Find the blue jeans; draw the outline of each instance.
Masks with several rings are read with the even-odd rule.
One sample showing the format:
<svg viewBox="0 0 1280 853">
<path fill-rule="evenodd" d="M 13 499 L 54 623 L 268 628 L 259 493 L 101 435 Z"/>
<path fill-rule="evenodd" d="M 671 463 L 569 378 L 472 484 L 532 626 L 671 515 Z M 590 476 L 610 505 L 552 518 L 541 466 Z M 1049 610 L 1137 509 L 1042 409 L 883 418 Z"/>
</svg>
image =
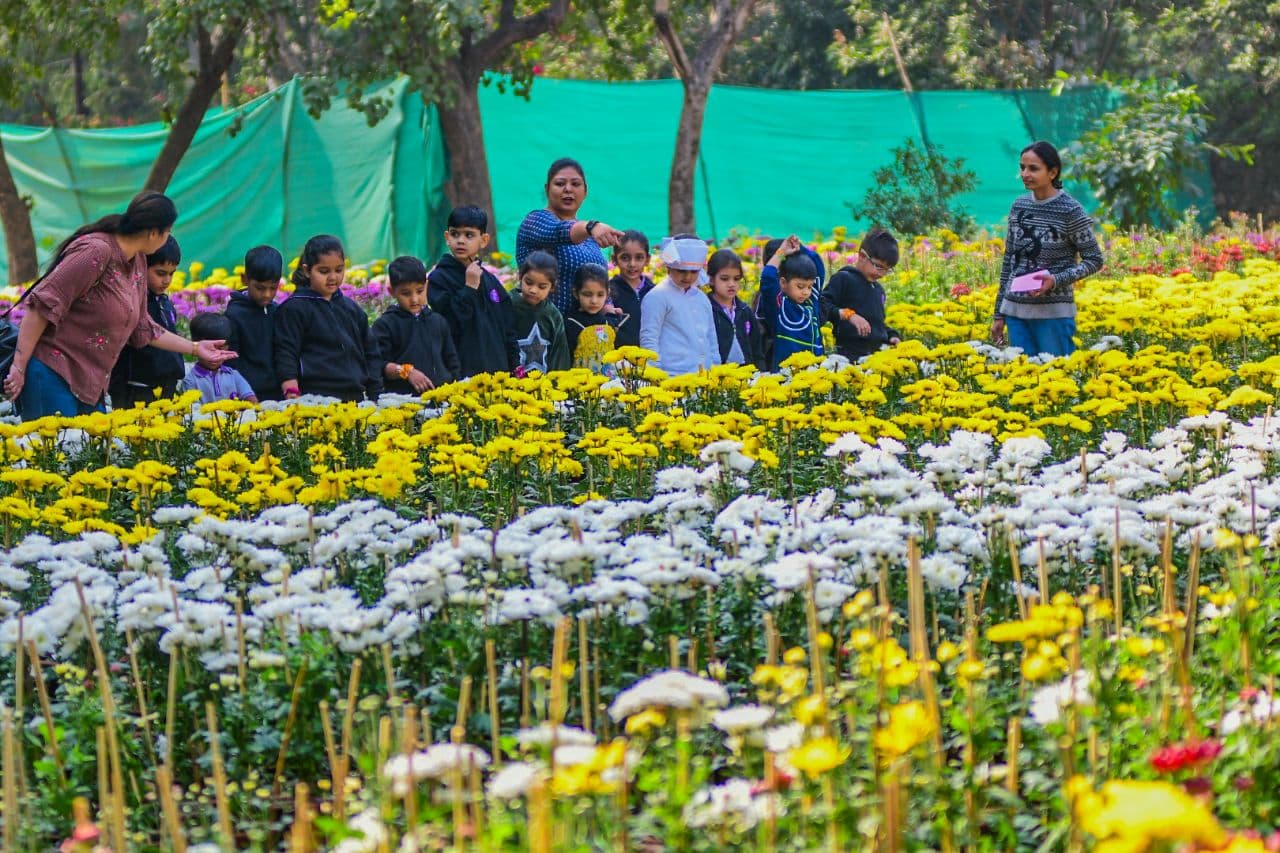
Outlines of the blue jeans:
<svg viewBox="0 0 1280 853">
<path fill-rule="evenodd" d="M 51 415 L 74 416 L 106 411 L 101 401 L 96 405 L 85 404 L 74 396 L 67 382 L 40 360 L 32 357 L 27 363 L 25 384 L 15 404 L 22 420 L 27 421 Z"/>
<path fill-rule="evenodd" d="M 1060 357 L 1067 356 L 1075 351 L 1074 335 L 1076 330 L 1075 318 L 1027 319 L 1006 316 L 1005 321 L 1008 343 L 1012 346 L 1020 348 L 1029 357 L 1044 353 Z"/>
</svg>

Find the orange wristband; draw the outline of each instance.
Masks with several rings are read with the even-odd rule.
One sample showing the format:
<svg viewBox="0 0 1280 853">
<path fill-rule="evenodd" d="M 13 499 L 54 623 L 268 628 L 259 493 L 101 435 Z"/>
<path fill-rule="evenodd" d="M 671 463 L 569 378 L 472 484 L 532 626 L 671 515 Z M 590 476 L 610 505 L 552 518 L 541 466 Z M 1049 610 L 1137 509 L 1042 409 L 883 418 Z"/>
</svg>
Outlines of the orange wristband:
<svg viewBox="0 0 1280 853">
<path fill-rule="evenodd" d="M 407 381 L 414 368 L 412 364 L 406 363 L 402 363 L 399 368 L 399 375 L 401 379 Z"/>
</svg>

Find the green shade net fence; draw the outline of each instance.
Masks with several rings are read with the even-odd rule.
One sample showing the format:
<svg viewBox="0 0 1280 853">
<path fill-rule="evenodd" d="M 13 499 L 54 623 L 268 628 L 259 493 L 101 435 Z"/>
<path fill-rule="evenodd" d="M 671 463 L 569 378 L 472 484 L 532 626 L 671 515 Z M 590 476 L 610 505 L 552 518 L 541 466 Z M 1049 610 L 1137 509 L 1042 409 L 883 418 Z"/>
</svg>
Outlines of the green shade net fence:
<svg viewBox="0 0 1280 853">
<path fill-rule="evenodd" d="M 1044 137 L 1064 148 L 1114 103 L 1114 93 L 1102 88 L 1071 89 L 1056 97 L 1042 91 L 788 91 L 719 86 L 710 93 L 695 191 L 699 235 L 721 239 L 735 226 L 755 233 L 808 235 L 838 225 L 865 226 L 849 207 L 861 201 L 875 169 L 892 161 L 892 150 L 909 138 L 934 143 L 949 157 L 962 157 L 977 176 L 977 188 L 957 200 L 980 224 L 1001 228 L 1010 204 L 1022 190 L 1017 171 L 1018 152 L 1030 141 Z M 254 245 L 267 242 L 292 258 L 311 234 L 336 233 L 357 261 L 415 253 L 430 262 L 442 248 L 447 163 L 436 111 L 400 80 L 386 86 L 394 107 L 376 127 L 340 101 L 317 120 L 306 113 L 298 80 L 232 111 L 209 113 L 169 187 L 182 215 L 175 230 L 186 258 L 231 267 Z M 545 169 L 558 156 L 576 157 L 586 170 L 590 192 L 582 214 L 657 237 L 666 233 L 667 184 L 682 96 L 678 80 L 612 83 L 539 79 L 528 101 L 482 87 L 481 104 L 501 249 L 513 250 L 517 225 L 529 210 L 544 206 Z M 164 140 L 165 128 L 154 123 L 120 130 L 68 130 L 7 126 L 0 129 L 19 190 L 33 199 L 33 223 L 44 260 L 58 240 L 83 223 L 123 207 L 141 185 Z M 1071 184 L 1068 162 L 1068 189 L 1090 209 L 1089 188 Z"/>
</svg>

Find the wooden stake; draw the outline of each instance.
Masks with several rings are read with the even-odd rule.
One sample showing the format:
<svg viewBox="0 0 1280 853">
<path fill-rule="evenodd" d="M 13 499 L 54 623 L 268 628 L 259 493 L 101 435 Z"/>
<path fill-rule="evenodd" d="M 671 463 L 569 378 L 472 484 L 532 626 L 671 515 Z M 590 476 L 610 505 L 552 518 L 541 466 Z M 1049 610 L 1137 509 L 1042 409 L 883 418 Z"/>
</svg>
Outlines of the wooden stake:
<svg viewBox="0 0 1280 853">
<path fill-rule="evenodd" d="M 578 624 L 579 669 L 580 687 L 581 723 L 583 730 L 592 731 L 592 712 L 590 670 L 590 653 L 587 621 L 579 616 Z"/>
<path fill-rule="evenodd" d="M 140 670 L 137 659 L 133 634 L 131 629 L 126 629 L 126 645 L 130 668 L 141 720 L 143 725 L 146 748 L 153 763 L 157 760 L 146 701 L 145 694 L 140 675 Z"/>
<path fill-rule="evenodd" d="M 165 729 L 166 733 L 165 754 L 162 758 L 163 763 L 172 767 L 173 746 L 175 734 L 177 681 L 180 649 L 174 646 L 170 651 L 167 684 Z"/>
<path fill-rule="evenodd" d="M 567 656 L 567 633 L 569 621 L 566 616 L 557 622 L 554 633 L 553 644 L 552 667 L 548 717 L 553 729 L 563 724 L 567 709 L 567 699 L 565 687 L 564 668 Z"/>
<path fill-rule="evenodd" d="M 1123 621 L 1123 609 L 1120 555 L 1120 509 L 1117 504 L 1114 513 L 1114 532 L 1112 565 L 1113 569 L 1113 605 L 1115 632 L 1118 639 L 1122 635 Z"/>
<path fill-rule="evenodd" d="M 417 789 L 412 767 L 414 754 L 417 749 L 417 724 L 418 712 L 416 707 L 412 705 L 406 705 L 404 712 L 404 722 L 402 730 L 402 743 L 401 748 L 408 761 L 408 774 L 410 781 L 404 798 L 406 818 L 406 832 L 409 837 L 416 839 L 418 818 L 417 805 Z"/>
<path fill-rule="evenodd" d="M 399 702 L 398 696 L 395 684 L 395 672 L 393 667 L 391 649 L 390 643 L 384 642 L 381 646 L 381 653 L 387 687 L 388 699 L 389 707 L 395 707 Z"/>
<path fill-rule="evenodd" d="M 225 769 L 222 762 L 215 708 L 213 702 L 206 702 L 206 718 L 209 736 L 212 764 L 215 786 L 215 800 L 219 823 L 219 832 L 222 837 L 221 846 L 224 850 L 231 851 L 237 849 L 227 793 Z"/>
<path fill-rule="evenodd" d="M 109 673 L 81 582 L 77 577 L 75 584 L 81 607 L 82 616 L 86 624 L 86 633 L 93 653 L 102 700 L 107 749 L 110 761 L 111 787 L 113 793 L 112 832 L 121 850 L 127 845 L 124 815 L 124 786 L 115 716 L 114 700 L 110 684 Z"/>
<path fill-rule="evenodd" d="M 291 702 L 274 767 L 271 791 L 271 798 L 273 803 L 277 802 L 282 790 L 284 769 L 287 752 L 300 703 L 302 685 L 309 665 L 309 658 L 304 658 L 295 679 L 291 695 Z"/>
<path fill-rule="evenodd" d="M 3 729 L 3 797 L 4 809 L 3 832 L 4 850 L 13 851 L 18 849 L 17 832 L 22 820 L 19 810 L 19 803 L 17 777 L 17 753 L 14 734 L 13 710 L 5 707 L 0 725 Z"/>
<path fill-rule="evenodd" d="M 107 756 L 107 745 L 105 728 L 99 725 L 95 730 L 96 760 L 98 781 L 100 822 L 107 826 L 107 836 L 111 841 L 114 849 L 117 843 L 115 839 L 115 823 L 111 818 L 113 812 L 110 776 L 110 760 Z"/>
<path fill-rule="evenodd" d="M 1019 793 L 1019 753 L 1021 742 L 1021 718 L 1015 715 L 1010 717 L 1007 727 L 1006 761 L 1008 770 L 1006 781 L 1007 790 L 1016 797 Z"/>
<path fill-rule="evenodd" d="M 304 783 L 298 783 L 295 788 L 294 820 L 291 828 L 289 853 L 309 853 L 313 848 L 313 843 L 311 829 L 312 818 L 308 794 L 308 786 Z"/>
<path fill-rule="evenodd" d="M 156 780 L 157 791 L 161 804 L 170 846 L 174 853 L 184 853 L 186 846 L 185 834 L 182 829 L 178 809 L 173 797 L 173 785 L 172 774 L 169 766 L 161 764 L 157 769 Z"/>
<path fill-rule="evenodd" d="M 334 814 L 338 817 L 338 797 L 340 781 L 337 774 L 339 769 L 337 743 L 334 737 L 329 703 L 325 700 L 321 700 L 319 706 L 323 738 L 330 769 L 330 787 L 334 805 L 333 810 Z"/>
<path fill-rule="evenodd" d="M 345 804 L 347 781 L 349 771 L 353 722 L 358 688 L 362 667 L 362 659 L 358 657 L 354 660 L 349 680 L 346 704 L 341 733 L 341 748 L 340 765 L 334 785 L 341 784 L 340 790 L 335 790 L 335 812 L 340 820 L 345 816 Z"/>
<path fill-rule="evenodd" d="M 1183 654 L 1185 664 L 1189 666 L 1194 652 L 1195 634 L 1198 613 L 1200 566 L 1200 556 L 1201 552 L 1199 537 L 1197 534 L 1193 540 L 1188 565 L 1188 573 L 1186 593 L 1186 603 L 1184 609 L 1186 615 L 1185 638 Z"/>
<path fill-rule="evenodd" d="M 488 637 L 485 641 L 486 673 L 488 687 L 489 715 L 491 727 L 491 743 L 492 759 L 495 769 L 501 768 L 502 758 L 500 744 L 500 731 L 501 727 L 500 706 L 498 695 L 498 683 L 496 669 L 496 652 L 495 641 Z"/>
<path fill-rule="evenodd" d="M 1019 556 L 1015 533 L 1012 526 L 1007 526 L 1007 538 L 1013 576 L 1015 584 L 1015 595 L 1020 619 L 1025 620 L 1029 618 L 1028 607 L 1023 592 L 1022 576 Z"/>
<path fill-rule="evenodd" d="M 243 602 L 241 597 L 237 596 L 235 604 L 237 644 L 237 672 L 240 692 L 242 696 L 245 694 L 247 682 L 247 659 L 246 644 L 243 620 Z"/>
<path fill-rule="evenodd" d="M 1045 541 L 1043 536 L 1037 537 L 1038 554 L 1037 567 L 1039 586 L 1040 605 L 1048 605 L 1050 598 L 1050 588 L 1045 551 Z"/>
<path fill-rule="evenodd" d="M 15 697 L 13 714 L 18 726 L 22 726 L 26 718 L 25 711 L 25 688 L 26 680 L 24 615 L 20 610 L 18 614 L 17 636 L 15 647 Z M 17 777 L 20 797 L 26 794 L 25 762 L 22 750 L 18 749 L 13 757 L 16 764 L 5 764 L 6 768 L 15 768 Z"/>
<path fill-rule="evenodd" d="M 776 666 L 780 655 L 779 645 L 777 641 L 777 634 L 773 616 L 771 612 L 766 611 L 763 616 L 764 628 L 766 640 L 766 663 L 770 666 Z"/>
<path fill-rule="evenodd" d="M 28 656 L 32 669 L 38 697 L 49 738 L 47 749 L 55 764 L 63 788 L 67 783 L 63 759 L 58 741 L 49 698 L 37 649 L 33 641 L 27 640 Z"/>
</svg>

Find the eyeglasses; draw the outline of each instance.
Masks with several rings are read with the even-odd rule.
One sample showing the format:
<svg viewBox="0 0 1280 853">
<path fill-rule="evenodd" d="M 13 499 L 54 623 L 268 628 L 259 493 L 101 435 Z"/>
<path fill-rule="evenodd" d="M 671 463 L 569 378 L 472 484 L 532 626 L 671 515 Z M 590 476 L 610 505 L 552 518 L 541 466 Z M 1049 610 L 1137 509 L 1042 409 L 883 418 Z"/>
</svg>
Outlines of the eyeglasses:
<svg viewBox="0 0 1280 853">
<path fill-rule="evenodd" d="M 865 258 L 872 267 L 883 276 L 889 274 L 893 271 L 893 267 L 885 264 L 873 258 L 864 250 L 860 250 L 861 255 Z"/>
</svg>

